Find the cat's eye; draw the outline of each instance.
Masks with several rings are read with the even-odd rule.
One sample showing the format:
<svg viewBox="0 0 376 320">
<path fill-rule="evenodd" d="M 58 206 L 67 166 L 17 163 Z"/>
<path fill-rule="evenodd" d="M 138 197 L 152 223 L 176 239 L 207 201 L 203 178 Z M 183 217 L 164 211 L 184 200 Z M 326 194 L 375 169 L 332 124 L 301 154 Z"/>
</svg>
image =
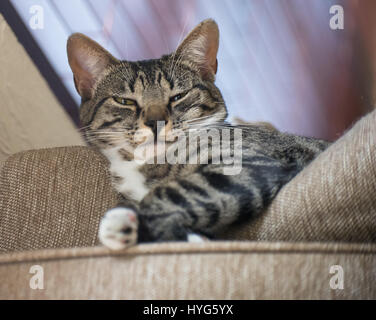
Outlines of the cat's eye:
<svg viewBox="0 0 376 320">
<path fill-rule="evenodd" d="M 128 99 L 120 97 L 113 97 L 114 100 L 118 103 L 122 105 L 132 106 L 136 105 L 136 102 L 134 100 L 130 99 Z"/>
<path fill-rule="evenodd" d="M 173 102 L 179 101 L 181 99 L 187 94 L 185 93 L 181 93 L 179 94 L 178 94 L 170 98 L 170 101 Z"/>
</svg>

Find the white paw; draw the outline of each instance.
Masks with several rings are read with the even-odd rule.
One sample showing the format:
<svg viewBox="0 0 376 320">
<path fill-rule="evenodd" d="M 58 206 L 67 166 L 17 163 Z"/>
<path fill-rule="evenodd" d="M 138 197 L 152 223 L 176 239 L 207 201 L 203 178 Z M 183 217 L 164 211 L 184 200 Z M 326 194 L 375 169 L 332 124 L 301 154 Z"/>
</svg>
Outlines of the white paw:
<svg viewBox="0 0 376 320">
<path fill-rule="evenodd" d="M 99 228 L 99 239 L 101 243 L 110 249 L 115 250 L 120 250 L 136 244 L 137 240 L 138 221 L 136 213 L 132 209 L 118 207 L 110 210 L 106 212 L 105 216 L 101 220 Z"/>
<path fill-rule="evenodd" d="M 193 233 L 189 234 L 188 233 L 187 241 L 193 243 L 199 243 L 209 241 L 208 238 L 204 237 L 204 236 Z"/>
</svg>

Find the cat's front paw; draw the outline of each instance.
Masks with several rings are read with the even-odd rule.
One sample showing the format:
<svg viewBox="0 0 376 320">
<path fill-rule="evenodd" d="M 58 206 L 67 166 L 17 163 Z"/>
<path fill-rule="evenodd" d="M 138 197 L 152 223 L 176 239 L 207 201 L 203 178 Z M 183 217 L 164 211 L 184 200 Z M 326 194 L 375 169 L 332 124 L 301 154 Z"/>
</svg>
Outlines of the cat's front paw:
<svg viewBox="0 0 376 320">
<path fill-rule="evenodd" d="M 110 249 L 115 250 L 120 250 L 136 244 L 137 243 L 138 225 L 138 221 L 136 213 L 131 209 L 118 207 L 107 211 L 105 215 L 102 219 L 100 223 L 99 230 L 99 239 L 101 243 Z"/>
</svg>

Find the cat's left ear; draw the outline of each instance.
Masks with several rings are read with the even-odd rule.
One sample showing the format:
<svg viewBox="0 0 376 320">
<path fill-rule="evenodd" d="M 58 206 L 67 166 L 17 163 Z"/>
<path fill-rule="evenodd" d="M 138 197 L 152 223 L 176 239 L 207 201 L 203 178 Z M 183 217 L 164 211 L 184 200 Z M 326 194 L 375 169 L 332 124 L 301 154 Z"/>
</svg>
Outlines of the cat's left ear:
<svg viewBox="0 0 376 320">
<path fill-rule="evenodd" d="M 217 55 L 219 44 L 219 30 L 216 22 L 210 18 L 202 22 L 192 30 L 179 46 L 176 52 L 177 55 L 182 56 L 183 60 L 189 61 L 193 65 L 197 67 L 203 79 L 214 81 L 217 70 Z"/>
</svg>

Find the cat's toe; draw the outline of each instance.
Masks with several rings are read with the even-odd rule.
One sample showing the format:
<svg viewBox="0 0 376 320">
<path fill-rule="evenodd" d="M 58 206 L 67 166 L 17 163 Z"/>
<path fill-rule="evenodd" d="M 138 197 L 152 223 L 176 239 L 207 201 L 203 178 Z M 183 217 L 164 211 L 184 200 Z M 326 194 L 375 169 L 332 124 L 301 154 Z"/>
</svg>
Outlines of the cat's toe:
<svg viewBox="0 0 376 320">
<path fill-rule="evenodd" d="M 119 250 L 124 249 L 137 243 L 137 239 L 138 221 L 136 213 L 132 210 L 127 208 L 119 208 L 121 207 L 108 210 L 105 215 L 102 219 L 100 223 L 99 230 L 99 239 L 101 243 L 110 249 L 115 250 Z"/>
</svg>

